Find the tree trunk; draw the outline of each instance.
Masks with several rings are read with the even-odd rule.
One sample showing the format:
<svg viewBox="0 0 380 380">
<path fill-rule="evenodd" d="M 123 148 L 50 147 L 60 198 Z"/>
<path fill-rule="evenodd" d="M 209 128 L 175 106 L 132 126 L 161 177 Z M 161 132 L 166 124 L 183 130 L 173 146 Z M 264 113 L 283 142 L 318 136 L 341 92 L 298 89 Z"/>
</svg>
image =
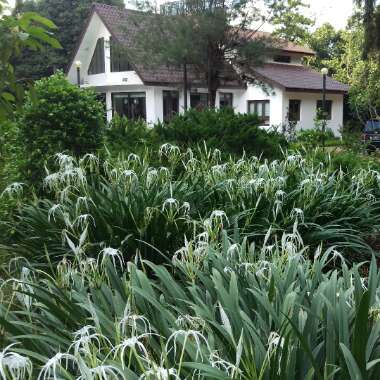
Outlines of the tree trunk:
<svg viewBox="0 0 380 380">
<path fill-rule="evenodd" d="M 218 87 L 219 79 L 218 75 L 216 51 L 210 43 L 208 50 L 207 71 L 208 100 L 208 106 L 211 108 L 215 108 L 216 102 L 216 94 Z"/>
<path fill-rule="evenodd" d="M 188 109 L 188 87 L 187 68 L 187 64 L 185 61 L 183 64 L 183 80 L 184 98 L 184 111 L 186 112 Z"/>
</svg>

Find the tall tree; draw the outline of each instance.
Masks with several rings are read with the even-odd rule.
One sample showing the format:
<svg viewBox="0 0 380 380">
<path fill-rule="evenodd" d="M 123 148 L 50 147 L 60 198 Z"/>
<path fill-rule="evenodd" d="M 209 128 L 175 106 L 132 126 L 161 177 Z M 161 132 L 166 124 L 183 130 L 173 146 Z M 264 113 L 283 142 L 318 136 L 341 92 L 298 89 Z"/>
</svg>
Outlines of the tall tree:
<svg viewBox="0 0 380 380">
<path fill-rule="evenodd" d="M 15 63 L 17 77 L 22 80 L 34 80 L 51 74 L 58 69 L 64 69 L 68 63 L 80 36 L 81 32 L 85 25 L 85 21 L 88 16 L 93 0 L 26 0 L 23 2 L 19 2 L 17 10 L 20 13 L 33 11 L 38 13 L 54 22 L 57 27 L 56 35 L 63 48 L 59 50 L 44 49 L 38 56 L 33 54 L 30 50 L 25 51 L 19 59 Z M 124 0 L 101 0 L 102 3 L 124 7 Z"/>
<path fill-rule="evenodd" d="M 142 28 L 139 34 L 138 52 L 144 51 L 142 63 L 149 64 L 149 57 L 158 57 L 159 61 L 169 64 L 180 64 L 187 63 L 183 67 L 189 66 L 202 74 L 206 81 L 209 95 L 209 106 L 214 108 L 217 90 L 220 86 L 221 80 L 226 69 L 229 65 L 239 71 L 244 67 L 246 73 L 248 68 L 263 62 L 265 56 L 273 51 L 273 41 L 263 37 L 258 32 L 258 28 L 252 27 L 254 23 L 263 23 L 263 15 L 256 1 L 250 0 L 185 0 L 173 4 L 169 4 L 161 8 L 161 14 L 153 6 L 149 8 L 150 18 L 149 23 Z M 273 2 L 266 0 L 267 5 Z"/>
<path fill-rule="evenodd" d="M 354 0 L 355 4 L 357 4 L 361 12 L 361 17 L 363 22 L 364 28 L 364 35 L 363 56 L 366 60 L 368 58 L 369 54 L 374 53 L 380 57 L 379 52 L 380 54 L 380 5 L 379 0 Z"/>
<path fill-rule="evenodd" d="M 29 12 L 18 16 L 10 14 L 6 14 L 5 11 L 7 4 L 6 0 L 0 0 L 0 97 L 0 120 L 10 116 L 15 104 L 20 103 L 23 96 L 23 88 L 17 80 L 14 74 L 14 68 L 11 62 L 22 53 L 23 49 L 28 49 L 35 54 L 46 46 L 57 48 L 61 47 L 59 43 L 52 35 L 52 31 L 56 29 L 54 23 L 34 12 Z"/>
<path fill-rule="evenodd" d="M 275 27 L 274 34 L 286 40 L 298 43 L 305 43 L 310 33 L 310 29 L 314 24 L 314 20 L 304 14 L 304 12 L 310 7 L 302 0 L 287 0 L 283 1 L 276 1 L 272 4 L 271 9 L 272 14 L 269 20 L 271 24 Z"/>
</svg>

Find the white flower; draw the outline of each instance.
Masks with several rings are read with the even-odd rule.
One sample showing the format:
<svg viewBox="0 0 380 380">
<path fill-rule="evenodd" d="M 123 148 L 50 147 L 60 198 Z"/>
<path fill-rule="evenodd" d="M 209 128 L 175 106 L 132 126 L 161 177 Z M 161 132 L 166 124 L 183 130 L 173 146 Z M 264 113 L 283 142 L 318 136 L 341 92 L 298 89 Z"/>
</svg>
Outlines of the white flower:
<svg viewBox="0 0 380 380">
<path fill-rule="evenodd" d="M 0 352 L 0 377 L 4 380 L 22 380 L 26 379 L 31 378 L 32 374 L 33 367 L 32 363 L 29 358 L 26 357 L 14 352 L 10 352 L 9 350 L 14 344 L 7 346 L 4 350 Z"/>
<path fill-rule="evenodd" d="M 54 204 L 48 211 L 48 221 L 50 222 L 52 216 L 55 223 L 56 220 L 55 217 L 56 212 L 59 210 L 62 212 L 62 206 L 59 204 Z"/>
<path fill-rule="evenodd" d="M 103 257 L 101 261 L 101 265 L 105 266 L 104 265 L 108 257 L 109 258 L 110 258 L 115 268 L 116 268 L 118 263 L 120 266 L 122 270 L 124 266 L 124 260 L 121 252 L 118 250 L 114 248 L 110 247 L 106 247 L 100 252 Z"/>
<path fill-rule="evenodd" d="M 49 359 L 42 368 L 38 376 L 38 380 L 42 379 L 45 380 L 50 380 L 51 378 L 56 379 L 60 373 L 60 368 L 64 368 L 67 370 L 69 366 L 69 362 L 72 362 L 74 364 L 78 364 L 77 359 L 73 355 L 66 353 L 62 353 L 58 352 L 55 356 Z"/>
<path fill-rule="evenodd" d="M 4 195 L 8 195 L 12 200 L 16 195 L 16 197 L 22 194 L 23 188 L 24 183 L 18 182 L 14 182 L 5 188 L 5 190 L 1 193 L 0 198 L 4 196 Z"/>
<path fill-rule="evenodd" d="M 170 335 L 166 344 L 166 351 L 169 352 L 169 348 L 172 343 L 173 347 L 175 356 L 177 351 L 177 346 L 179 339 L 179 337 L 183 337 L 183 341 L 181 342 L 182 346 L 186 345 L 188 341 L 194 342 L 196 350 L 196 360 L 199 354 L 203 360 L 202 349 L 202 343 L 204 344 L 209 352 L 211 351 L 208 342 L 206 338 L 203 334 L 198 331 L 194 330 L 177 330 Z"/>
<path fill-rule="evenodd" d="M 153 368 L 150 369 L 143 373 L 139 378 L 139 380 L 145 380 L 143 379 L 154 380 L 167 380 L 171 379 L 180 380 L 180 378 L 178 374 L 177 373 L 176 369 L 173 368 L 167 369 L 163 367 L 154 365 Z"/>
</svg>

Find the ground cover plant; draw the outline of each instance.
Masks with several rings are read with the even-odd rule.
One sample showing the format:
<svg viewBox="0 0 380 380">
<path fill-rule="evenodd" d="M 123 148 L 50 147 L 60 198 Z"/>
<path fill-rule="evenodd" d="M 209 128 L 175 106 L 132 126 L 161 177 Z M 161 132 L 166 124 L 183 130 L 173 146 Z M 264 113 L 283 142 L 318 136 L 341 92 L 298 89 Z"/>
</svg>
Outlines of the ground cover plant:
<svg viewBox="0 0 380 380">
<path fill-rule="evenodd" d="M 201 148 L 197 151 L 188 150 L 182 153 L 176 146 L 165 143 L 158 152 L 148 150 L 142 157 L 131 153 L 127 158 L 114 161 L 102 161 L 91 153 L 78 160 L 62 153 L 56 156 L 58 171 L 49 173 L 44 182 L 44 188 L 50 195 L 43 199 L 38 199 L 22 207 L 18 219 L 14 225 L 15 232 L 13 243 L 8 246 L 8 250 L 45 265 L 47 256 L 53 263 L 69 253 L 72 244 L 86 251 L 87 255 L 96 257 L 101 247 L 110 246 L 121 251 L 129 260 L 129 252 L 139 249 L 144 258 L 156 262 L 162 262 L 162 256 L 156 253 L 156 249 L 168 256 L 181 246 L 184 237 L 219 223 L 232 235 L 247 237 L 250 242 L 262 243 L 267 231 L 271 227 L 273 242 L 283 234 L 292 231 L 295 221 L 305 244 L 316 248 L 321 242 L 326 246 L 335 246 L 345 252 L 347 260 L 352 261 L 371 258 L 372 251 L 366 241 L 377 234 L 380 226 L 379 199 L 379 173 L 374 170 L 359 169 L 348 173 L 330 168 L 329 163 L 318 163 L 311 157 L 307 160 L 298 154 L 288 155 L 282 160 L 270 162 L 253 157 L 222 161 L 220 151 Z M 20 185 L 11 185 L 1 196 L 17 197 L 17 192 L 23 190 Z M 86 247 L 81 246 L 81 237 L 84 233 L 90 237 Z M 151 159 L 155 164 L 159 161 L 158 166 L 150 166 Z"/>
<path fill-rule="evenodd" d="M 55 155 L 55 171 L 48 172 L 42 184 L 47 196 L 20 206 L 13 241 L 1 247 L 11 258 L 3 270 L 4 278 L 0 283 L 0 326 L 1 330 L 0 375 L 5 379 L 271 379 L 377 379 L 380 375 L 380 277 L 375 251 L 367 244 L 367 238 L 377 236 L 379 228 L 379 173 L 372 169 L 359 169 L 345 173 L 328 160 L 321 162 L 311 155 L 285 154 L 283 159 L 270 162 L 256 157 L 222 159 L 220 151 L 206 148 L 182 151 L 176 146 L 165 144 L 158 151 L 148 150 L 143 154 L 103 160 L 90 153 L 79 159 L 63 154 Z M 24 189 L 20 183 L 9 186 L 1 195 L 16 202 Z"/>
<path fill-rule="evenodd" d="M 49 275 L 31 266 L 24 260 L 13 261 L 10 265 L 18 269 L 18 276 L 2 283 L 1 292 L 12 294 L 4 298 L 0 306 L 1 343 L 4 348 L 0 355 L 0 372 L 4 379 L 262 379 L 378 379 L 380 375 L 380 301 L 379 296 L 380 274 L 373 258 L 367 278 L 360 277 L 360 266 L 347 267 L 341 254 L 334 249 L 309 251 L 303 245 L 295 223 L 292 233 L 284 233 L 276 244 L 268 244 L 271 234 L 269 230 L 261 249 L 243 238 L 239 243 L 228 237 L 220 223 L 187 241 L 165 265 L 155 265 L 136 256 L 134 262 L 126 262 L 120 251 L 107 246 L 99 252 L 98 259 L 91 259 L 78 247 L 72 244 L 72 256 L 62 259 Z M 82 237 L 82 244 L 87 243 L 89 236 Z M 330 269 L 338 264 L 342 269 Z"/>
</svg>

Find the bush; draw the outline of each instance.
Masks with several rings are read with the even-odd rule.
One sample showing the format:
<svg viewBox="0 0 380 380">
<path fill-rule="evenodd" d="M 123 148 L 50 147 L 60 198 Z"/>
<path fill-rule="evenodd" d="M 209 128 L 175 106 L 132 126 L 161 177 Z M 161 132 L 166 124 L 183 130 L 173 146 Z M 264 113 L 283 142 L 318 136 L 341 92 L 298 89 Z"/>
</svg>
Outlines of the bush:
<svg viewBox="0 0 380 380">
<path fill-rule="evenodd" d="M 323 144 L 323 137 L 326 146 L 330 145 L 335 140 L 337 140 L 332 131 L 328 129 L 324 132 L 319 129 L 308 129 L 306 130 L 301 130 L 296 133 L 296 143 L 303 146 L 308 149 L 313 149 Z"/>
<path fill-rule="evenodd" d="M 43 175 L 44 166 L 47 159 L 56 153 L 65 151 L 72 155 L 77 156 L 96 151 L 101 144 L 103 122 L 103 105 L 97 100 L 96 95 L 92 90 L 83 90 L 69 83 L 61 71 L 48 78 L 41 79 L 35 83 L 34 90 L 28 93 L 18 121 L 20 130 L 20 140 L 24 147 L 26 154 L 26 161 L 24 167 L 24 172 L 27 178 L 33 183 L 38 182 Z"/>
<path fill-rule="evenodd" d="M 208 148 L 217 148 L 226 154 L 241 155 L 244 151 L 249 155 L 262 155 L 268 158 L 277 158 L 281 156 L 281 150 L 280 146 L 286 147 L 287 142 L 283 136 L 274 132 L 267 132 L 259 128 L 260 120 L 256 115 L 240 114 L 235 114 L 233 110 L 228 108 L 221 110 L 207 109 L 203 111 L 199 111 L 192 109 L 181 115 L 177 115 L 167 124 L 160 124 L 156 126 L 156 130 L 162 141 L 167 141 L 175 143 L 183 147 L 195 146 L 205 141 Z"/>
<path fill-rule="evenodd" d="M 112 156 L 117 156 L 118 153 L 132 153 L 130 152 L 138 153 L 144 150 L 145 147 L 153 147 L 158 146 L 157 137 L 153 129 L 148 127 L 144 120 L 140 120 L 136 121 L 127 119 L 127 118 L 115 115 L 105 130 L 104 140 L 106 149 L 110 152 Z"/>
</svg>

